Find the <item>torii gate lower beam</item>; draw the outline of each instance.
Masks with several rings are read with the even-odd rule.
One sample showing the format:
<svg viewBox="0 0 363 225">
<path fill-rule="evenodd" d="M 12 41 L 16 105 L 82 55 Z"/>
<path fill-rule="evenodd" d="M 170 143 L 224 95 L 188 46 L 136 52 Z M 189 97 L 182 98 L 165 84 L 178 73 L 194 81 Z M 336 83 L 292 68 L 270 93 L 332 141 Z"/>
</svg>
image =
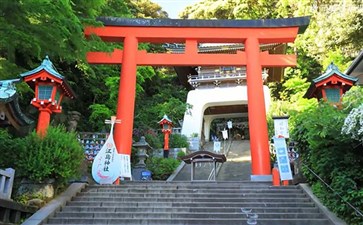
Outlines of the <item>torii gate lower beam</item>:
<svg viewBox="0 0 363 225">
<path fill-rule="evenodd" d="M 94 64 L 122 64 L 117 111 L 117 118 L 122 120 L 122 124 L 116 124 L 114 137 L 117 149 L 121 153 L 130 155 L 131 151 L 136 81 L 136 65 L 193 66 L 220 65 L 247 66 L 248 111 L 250 132 L 252 175 L 251 180 L 263 180 L 271 175 L 266 112 L 263 92 L 262 67 L 284 67 L 296 65 L 296 55 L 270 55 L 266 52 L 260 52 L 260 44 L 293 42 L 298 34 L 304 31 L 309 23 L 309 17 L 267 20 L 178 20 L 166 19 L 162 20 L 142 19 L 130 19 L 106 17 L 100 19 L 105 27 L 86 27 L 85 32 L 86 36 L 96 34 L 106 41 L 124 41 L 124 51 L 115 49 L 113 53 L 97 52 L 88 52 L 87 57 L 88 62 Z M 164 43 L 168 42 L 185 43 L 185 52 L 181 54 L 156 54 L 138 50 L 138 42 Z M 245 52 L 237 52 L 237 54 L 199 54 L 197 46 L 200 43 L 245 43 Z"/>
</svg>

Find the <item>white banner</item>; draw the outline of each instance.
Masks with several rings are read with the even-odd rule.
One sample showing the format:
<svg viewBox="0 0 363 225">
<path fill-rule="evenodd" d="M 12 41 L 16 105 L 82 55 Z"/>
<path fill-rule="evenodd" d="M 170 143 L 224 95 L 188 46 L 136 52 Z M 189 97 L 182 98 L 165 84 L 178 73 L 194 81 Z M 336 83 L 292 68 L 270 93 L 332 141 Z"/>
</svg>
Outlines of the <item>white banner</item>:
<svg viewBox="0 0 363 225">
<path fill-rule="evenodd" d="M 130 156 L 126 154 L 120 154 L 121 158 L 121 174 L 120 176 L 125 178 L 126 177 L 130 178 L 130 180 L 132 176 L 131 173 L 131 169 Z"/>
<path fill-rule="evenodd" d="M 231 129 L 232 127 L 232 121 L 228 121 L 227 124 L 228 129 Z"/>
<path fill-rule="evenodd" d="M 221 148 L 221 142 L 215 141 L 214 144 L 214 151 L 216 152 L 220 152 Z"/>
<path fill-rule="evenodd" d="M 228 139 L 228 131 L 227 130 L 223 130 L 222 133 L 223 139 L 226 139 L 224 140 Z"/>
<path fill-rule="evenodd" d="M 285 138 L 279 138 L 275 137 L 273 138 L 274 142 L 274 146 L 276 151 L 276 156 L 278 164 L 278 167 L 280 175 L 281 180 L 292 180 L 292 174 L 290 166 L 290 161 L 288 155 L 286 143 Z"/>
</svg>

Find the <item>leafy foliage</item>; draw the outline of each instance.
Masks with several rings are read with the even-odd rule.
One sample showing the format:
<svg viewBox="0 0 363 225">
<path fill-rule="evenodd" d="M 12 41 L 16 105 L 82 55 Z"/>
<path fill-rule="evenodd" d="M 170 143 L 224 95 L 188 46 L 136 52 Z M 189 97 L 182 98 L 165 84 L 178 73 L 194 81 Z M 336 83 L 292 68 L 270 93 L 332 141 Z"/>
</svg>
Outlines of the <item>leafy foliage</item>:
<svg viewBox="0 0 363 225">
<path fill-rule="evenodd" d="M 148 0 L 126 0 L 127 5 L 131 10 L 132 14 L 137 18 L 167 18 L 168 16 L 167 12 L 163 11 L 161 7 L 157 4 Z"/>
<path fill-rule="evenodd" d="M 13 142 L 13 137 L 9 134 L 7 130 L 3 129 L 1 129 L 0 132 L 0 150 L 1 154 L 0 161 L 0 168 L 15 168 L 14 162 L 16 161 L 17 157 L 17 153 L 15 144 L 18 142 L 14 141 Z"/>
<path fill-rule="evenodd" d="M 342 98 L 343 109 L 348 112 L 355 108 L 359 107 L 362 103 L 363 105 L 363 87 L 359 86 L 353 86 L 349 91 L 345 93 L 343 99 Z"/>
<path fill-rule="evenodd" d="M 155 180 L 166 180 L 180 164 L 180 161 L 176 159 L 170 158 L 162 158 L 152 157 L 147 160 L 147 167 L 152 173 L 152 179 Z"/>
<path fill-rule="evenodd" d="M 359 218 L 351 216 L 353 212 L 341 199 L 335 196 L 337 193 L 342 196 L 344 200 L 349 202 L 359 208 L 363 206 L 361 199 L 361 190 L 363 186 L 363 174 L 361 168 L 363 157 L 355 141 L 344 135 L 340 135 L 340 131 L 347 115 L 343 110 L 339 110 L 335 107 L 325 103 L 321 103 L 318 107 L 314 106 L 296 116 L 296 125 L 293 130 L 292 135 L 293 140 L 297 141 L 297 147 L 303 163 L 307 167 L 303 167 L 304 173 L 307 178 L 312 185 L 315 194 L 323 200 L 324 204 L 346 220 L 351 224 L 360 224 Z M 337 192 L 333 194 L 325 185 L 320 184 L 318 180 L 307 168 L 308 167 L 317 174 Z"/>
<path fill-rule="evenodd" d="M 351 138 L 360 141 L 363 145 L 363 103 L 362 105 L 358 107 L 351 110 L 351 111 L 345 119 L 342 129 L 342 133 L 347 135 L 351 135 Z"/>
<path fill-rule="evenodd" d="M 15 140 L 15 142 L 22 143 L 18 146 L 15 164 L 15 169 L 19 172 L 22 177 L 26 177 L 31 180 L 40 182 L 50 178 L 55 178 L 60 183 L 64 183 L 73 178 L 77 178 L 80 174 L 80 168 L 84 158 L 84 152 L 74 133 L 66 132 L 64 127 L 49 127 L 45 137 L 41 138 L 34 132 L 24 138 Z"/>
<path fill-rule="evenodd" d="M 94 129 L 99 130 L 101 131 L 105 129 L 105 122 L 104 124 L 105 118 L 109 118 L 114 114 L 109 108 L 102 104 L 94 104 L 89 107 L 90 108 L 92 112 L 89 118 L 89 125 L 91 125 Z"/>
<path fill-rule="evenodd" d="M 188 139 L 185 135 L 177 134 L 171 134 L 170 139 L 170 143 L 169 147 L 172 148 L 185 148 L 189 147 L 189 144 Z"/>
<path fill-rule="evenodd" d="M 276 7 L 275 6 L 279 0 L 266 1 L 268 0 L 257 1 L 245 0 L 231 0 L 227 1 L 221 0 L 205 0 L 193 5 L 186 7 L 185 9 L 179 16 L 184 19 L 252 19 L 269 18 L 273 18 L 277 17 L 277 12 L 269 9 Z"/>
<path fill-rule="evenodd" d="M 156 135 L 158 134 L 155 133 L 151 133 L 149 132 L 145 134 L 145 138 L 148 143 L 151 147 L 155 149 L 159 149 L 163 147 L 163 134 Z"/>
</svg>

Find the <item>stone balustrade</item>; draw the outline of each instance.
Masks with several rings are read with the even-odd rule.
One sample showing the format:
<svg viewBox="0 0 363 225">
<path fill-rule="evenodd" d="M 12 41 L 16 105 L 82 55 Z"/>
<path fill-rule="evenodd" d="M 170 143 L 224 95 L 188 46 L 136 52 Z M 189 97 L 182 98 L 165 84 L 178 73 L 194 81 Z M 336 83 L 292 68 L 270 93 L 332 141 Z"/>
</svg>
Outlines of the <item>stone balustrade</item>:
<svg viewBox="0 0 363 225">
<path fill-rule="evenodd" d="M 31 206 L 26 206 L 19 203 L 13 201 L 11 198 L 12 191 L 15 174 L 15 170 L 11 168 L 8 168 L 4 170 L 0 170 L 0 224 L 18 224 L 24 219 L 28 217 L 33 214 L 36 210 L 36 208 Z"/>
<path fill-rule="evenodd" d="M 11 198 L 13 183 L 15 175 L 15 170 L 11 168 L 6 168 L 8 169 L 2 170 L 0 168 L 0 199 L 11 199 Z"/>
</svg>

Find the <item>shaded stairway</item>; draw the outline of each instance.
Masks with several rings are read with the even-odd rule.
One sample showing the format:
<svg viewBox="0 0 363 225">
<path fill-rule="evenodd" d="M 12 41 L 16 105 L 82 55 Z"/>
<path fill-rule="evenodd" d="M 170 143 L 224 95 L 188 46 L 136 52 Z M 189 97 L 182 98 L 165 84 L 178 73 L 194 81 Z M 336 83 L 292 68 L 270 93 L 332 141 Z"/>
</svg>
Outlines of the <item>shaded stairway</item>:
<svg viewBox="0 0 363 225">
<path fill-rule="evenodd" d="M 328 219 L 300 186 L 271 187 L 269 183 L 233 182 L 131 182 L 119 186 L 111 185 L 91 185 L 86 188 L 63 207 L 54 217 L 50 217 L 46 224 L 148 224 L 153 225 L 170 224 L 177 225 L 198 224 L 202 225 L 206 224 L 231 225 L 252 224 L 242 209 L 250 209 L 258 216 L 257 224 L 264 225 L 329 225 L 334 224 Z"/>
</svg>

